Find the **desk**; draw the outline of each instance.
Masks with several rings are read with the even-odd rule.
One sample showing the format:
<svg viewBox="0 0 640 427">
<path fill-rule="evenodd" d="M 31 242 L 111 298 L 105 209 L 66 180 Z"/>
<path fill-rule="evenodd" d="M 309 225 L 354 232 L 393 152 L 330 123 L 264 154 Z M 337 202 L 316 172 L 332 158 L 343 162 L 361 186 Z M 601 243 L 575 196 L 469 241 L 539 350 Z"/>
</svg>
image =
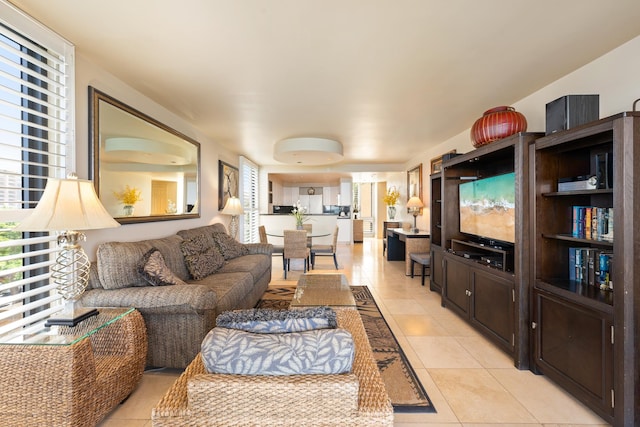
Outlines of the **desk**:
<svg viewBox="0 0 640 427">
<path fill-rule="evenodd" d="M 133 391 L 142 377 L 147 351 L 147 339 L 145 326 L 141 314 L 133 308 L 99 308 L 99 314 L 81 322 L 74 327 L 59 326 L 45 327 L 7 337 L 0 337 L 0 417 L 4 425 L 89 426 L 94 426 Z"/>
<path fill-rule="evenodd" d="M 418 233 L 398 228 L 387 228 L 387 248 L 386 253 L 388 261 L 405 261 L 405 275 L 411 275 L 411 263 L 409 253 L 414 252 L 430 252 L 430 233 L 419 231 Z"/>
</svg>

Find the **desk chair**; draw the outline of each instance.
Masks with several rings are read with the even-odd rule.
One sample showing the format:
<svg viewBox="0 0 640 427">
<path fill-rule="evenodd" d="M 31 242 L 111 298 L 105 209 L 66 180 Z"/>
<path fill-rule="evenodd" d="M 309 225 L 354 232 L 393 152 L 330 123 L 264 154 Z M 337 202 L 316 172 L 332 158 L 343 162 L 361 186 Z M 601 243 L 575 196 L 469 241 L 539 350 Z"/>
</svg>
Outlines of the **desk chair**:
<svg viewBox="0 0 640 427">
<path fill-rule="evenodd" d="M 414 276 L 414 266 L 416 262 L 422 266 L 421 271 L 421 283 L 423 287 L 425 284 L 425 272 L 428 267 L 430 271 L 430 253 L 413 253 L 413 252 L 409 254 L 411 262 L 411 278 L 415 277 Z"/>
<path fill-rule="evenodd" d="M 307 230 L 284 230 L 284 253 L 283 257 L 284 263 L 284 278 L 286 279 L 288 270 L 290 270 L 290 259 L 304 259 L 304 273 L 306 273 L 309 263 L 310 253 L 310 249 L 307 245 Z"/>
<path fill-rule="evenodd" d="M 339 228 L 337 225 L 333 234 L 333 240 L 331 245 L 311 245 L 311 269 L 315 268 L 315 255 L 326 256 L 333 256 L 334 264 L 336 269 L 338 269 L 338 265 L 336 255 L 337 245 L 337 241 Z"/>
</svg>

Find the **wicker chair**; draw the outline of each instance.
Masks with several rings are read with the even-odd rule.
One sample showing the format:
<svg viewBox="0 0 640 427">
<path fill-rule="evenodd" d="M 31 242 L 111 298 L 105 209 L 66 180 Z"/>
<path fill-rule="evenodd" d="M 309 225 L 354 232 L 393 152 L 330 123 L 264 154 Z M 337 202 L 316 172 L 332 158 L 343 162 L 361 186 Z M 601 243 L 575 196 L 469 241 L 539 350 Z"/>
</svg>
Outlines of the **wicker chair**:
<svg viewBox="0 0 640 427">
<path fill-rule="evenodd" d="M 262 376 L 211 374 L 206 372 L 199 353 L 196 357 L 152 411 L 152 427 L 187 426 L 350 426 L 393 426 L 393 409 L 372 353 L 368 339 L 357 309 L 336 309 L 338 326 L 346 329 L 352 334 L 356 350 L 352 372 L 348 374 L 320 375 Z"/>
<path fill-rule="evenodd" d="M 307 239 L 307 245 L 310 249 L 312 245 L 312 237 L 310 237 L 311 234 L 313 230 L 313 225 L 311 224 L 303 224 L 302 227 L 308 234 Z"/>
<path fill-rule="evenodd" d="M 269 244 L 265 226 L 260 226 L 258 227 L 259 233 L 260 243 L 265 244 Z M 282 256 L 284 251 L 284 246 L 280 245 L 273 245 L 272 243 L 273 249 L 272 255 L 278 255 Z"/>
<path fill-rule="evenodd" d="M 334 265 L 337 270 L 338 266 L 336 255 L 337 245 L 337 240 L 339 228 L 337 225 L 334 231 L 332 243 L 331 245 L 311 245 L 311 265 L 312 269 L 315 268 L 315 256 L 333 256 Z"/>
<path fill-rule="evenodd" d="M 306 273 L 309 264 L 310 254 L 310 249 L 307 244 L 307 230 L 284 230 L 284 278 L 286 279 L 288 270 L 290 269 L 290 259 L 304 259 L 304 272 Z"/>
</svg>

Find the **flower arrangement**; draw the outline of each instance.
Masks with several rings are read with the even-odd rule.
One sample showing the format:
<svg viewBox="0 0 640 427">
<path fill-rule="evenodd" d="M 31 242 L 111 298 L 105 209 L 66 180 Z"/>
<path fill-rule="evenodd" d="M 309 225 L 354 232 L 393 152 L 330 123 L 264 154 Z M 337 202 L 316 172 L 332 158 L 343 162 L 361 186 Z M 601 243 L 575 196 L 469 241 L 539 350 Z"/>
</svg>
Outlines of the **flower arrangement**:
<svg viewBox="0 0 640 427">
<path fill-rule="evenodd" d="M 400 194 L 393 186 L 392 188 L 390 188 L 388 192 L 383 198 L 384 203 L 388 206 L 395 206 L 398 201 Z"/>
<path fill-rule="evenodd" d="M 141 201 L 141 191 L 135 187 L 131 187 L 127 184 L 124 191 L 118 192 L 113 192 L 116 199 L 120 202 L 125 205 L 133 205 L 139 201 Z"/>
<path fill-rule="evenodd" d="M 301 206 L 300 201 L 297 201 L 297 202 L 291 213 L 291 215 L 295 218 L 296 222 L 296 227 L 301 227 L 308 219 L 305 208 Z"/>
</svg>

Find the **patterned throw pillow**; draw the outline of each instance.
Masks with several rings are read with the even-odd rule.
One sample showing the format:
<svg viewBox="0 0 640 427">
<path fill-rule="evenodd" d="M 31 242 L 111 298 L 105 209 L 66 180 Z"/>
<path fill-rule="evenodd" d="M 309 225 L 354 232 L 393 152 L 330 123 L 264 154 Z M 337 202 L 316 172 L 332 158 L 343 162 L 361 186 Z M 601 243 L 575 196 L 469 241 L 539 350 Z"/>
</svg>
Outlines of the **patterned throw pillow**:
<svg viewBox="0 0 640 427">
<path fill-rule="evenodd" d="M 137 267 L 139 274 L 149 283 L 154 286 L 177 285 L 185 285 L 186 283 L 176 276 L 166 265 L 164 258 L 158 249 L 154 247 L 144 254 Z"/>
<path fill-rule="evenodd" d="M 181 247 L 187 268 L 193 279 L 200 280 L 218 271 L 224 264 L 225 260 L 216 247 L 208 247 L 208 240 L 200 236 L 195 237 L 181 242 Z"/>
<path fill-rule="evenodd" d="M 213 234 L 214 240 L 221 254 L 224 256 L 225 260 L 233 259 L 248 254 L 249 252 L 248 248 L 244 245 L 235 240 L 235 239 L 226 233 L 219 232 Z"/>
<path fill-rule="evenodd" d="M 318 329 L 333 329 L 337 328 L 336 314 L 334 310 L 328 307 L 317 307 L 313 308 L 288 310 L 260 309 L 255 309 L 228 311 L 219 315 L 216 320 L 216 326 L 241 330 L 256 333 L 278 333 L 299 332 Z"/>
<path fill-rule="evenodd" d="M 351 371 L 355 351 L 353 338 L 349 332 L 343 329 L 324 329 L 302 332 L 278 334 L 257 334 L 240 330 L 216 327 L 209 332 L 202 342 L 202 360 L 207 371 L 211 373 L 253 375 L 289 375 L 312 374 L 338 374 L 347 373 Z"/>
</svg>

